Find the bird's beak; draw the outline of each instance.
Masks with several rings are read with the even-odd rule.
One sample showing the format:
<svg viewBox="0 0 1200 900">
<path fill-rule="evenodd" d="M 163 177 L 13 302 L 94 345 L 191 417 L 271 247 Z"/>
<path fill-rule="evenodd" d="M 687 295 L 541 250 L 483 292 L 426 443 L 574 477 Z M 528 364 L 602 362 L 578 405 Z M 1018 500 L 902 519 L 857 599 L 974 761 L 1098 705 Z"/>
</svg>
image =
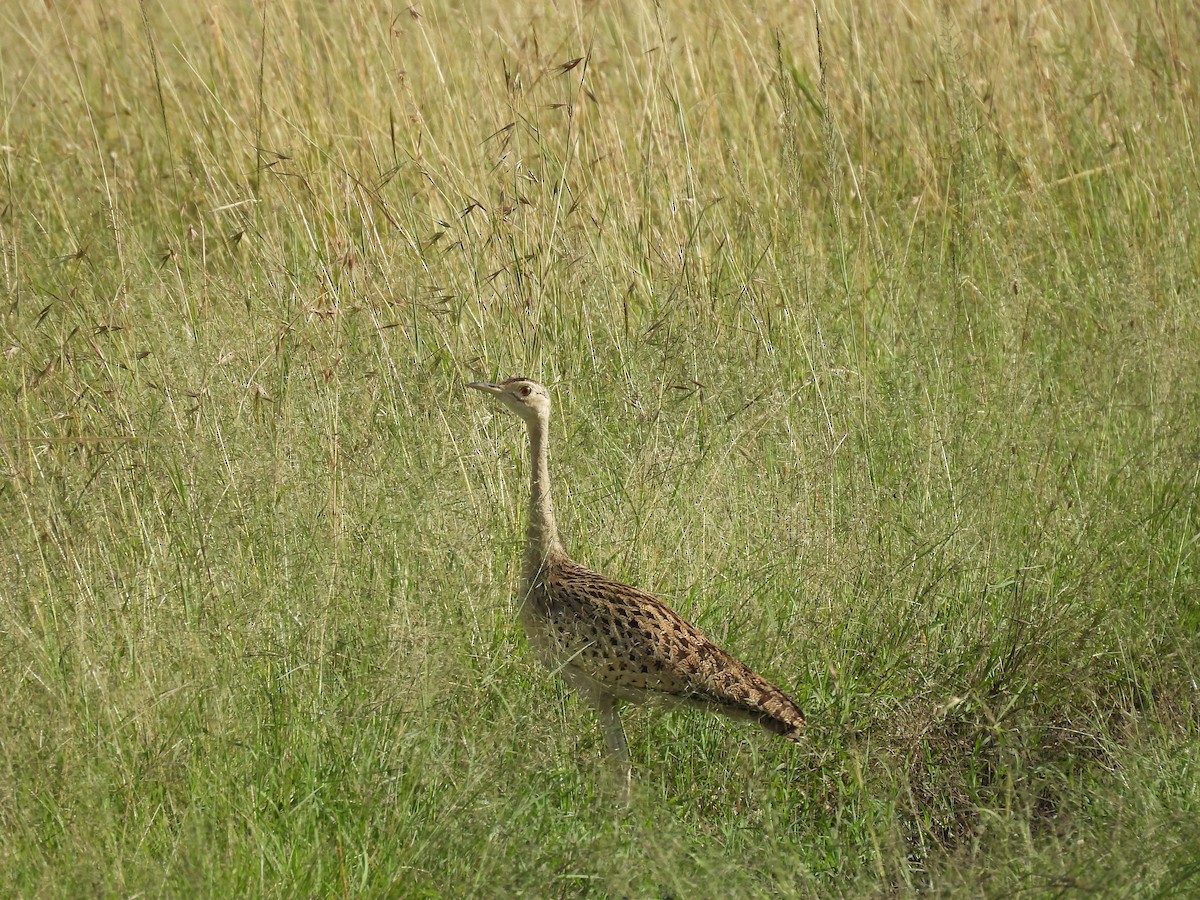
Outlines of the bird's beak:
<svg viewBox="0 0 1200 900">
<path fill-rule="evenodd" d="M 500 385 L 487 382 L 473 382 L 465 385 L 470 388 L 494 395 L 500 394 L 503 391 Z"/>
</svg>

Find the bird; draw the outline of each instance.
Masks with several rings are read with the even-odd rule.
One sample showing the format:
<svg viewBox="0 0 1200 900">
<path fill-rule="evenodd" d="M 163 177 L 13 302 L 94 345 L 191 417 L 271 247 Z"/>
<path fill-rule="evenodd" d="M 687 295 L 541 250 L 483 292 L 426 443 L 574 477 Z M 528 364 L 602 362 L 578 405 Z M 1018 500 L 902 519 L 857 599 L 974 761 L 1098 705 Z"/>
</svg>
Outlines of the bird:
<svg viewBox="0 0 1200 900">
<path fill-rule="evenodd" d="M 526 424 L 530 454 L 530 490 L 518 615 L 535 655 L 595 710 L 609 756 L 616 761 L 627 798 L 633 772 L 619 706 L 624 702 L 684 705 L 754 722 L 789 741 L 800 744 L 807 724 L 803 711 L 789 696 L 724 650 L 666 604 L 647 593 L 587 569 L 567 556 L 558 532 L 551 495 L 548 446 L 552 396 L 544 385 L 519 375 L 500 382 L 471 382 L 467 387 L 490 395 Z"/>
</svg>

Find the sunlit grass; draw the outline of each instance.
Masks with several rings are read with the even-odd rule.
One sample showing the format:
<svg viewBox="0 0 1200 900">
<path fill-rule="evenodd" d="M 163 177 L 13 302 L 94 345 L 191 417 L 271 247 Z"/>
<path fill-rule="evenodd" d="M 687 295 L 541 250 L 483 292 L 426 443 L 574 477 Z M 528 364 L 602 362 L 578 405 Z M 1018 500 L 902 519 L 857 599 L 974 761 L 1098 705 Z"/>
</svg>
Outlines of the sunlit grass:
<svg viewBox="0 0 1200 900">
<path fill-rule="evenodd" d="M 1200 326 L 1196 146 L 1200 28 L 1190 6 L 837 4 L 814 10 L 786 3 L 391 6 L 376 4 L 83 4 L 18 5 L 0 11 L 0 522 L 1 526 L 0 886 L 5 894 L 824 896 L 835 894 L 1188 891 L 1200 876 L 1197 734 Z M 633 809 L 618 816 L 602 782 L 602 746 L 591 716 L 532 660 L 512 614 L 523 500 L 524 435 L 518 423 L 463 395 L 464 380 L 519 372 L 546 380 L 556 395 L 552 464 L 560 523 L 577 559 L 657 593 L 801 701 L 813 725 L 804 747 L 689 712 L 631 711 L 627 719 L 637 775 Z"/>
</svg>

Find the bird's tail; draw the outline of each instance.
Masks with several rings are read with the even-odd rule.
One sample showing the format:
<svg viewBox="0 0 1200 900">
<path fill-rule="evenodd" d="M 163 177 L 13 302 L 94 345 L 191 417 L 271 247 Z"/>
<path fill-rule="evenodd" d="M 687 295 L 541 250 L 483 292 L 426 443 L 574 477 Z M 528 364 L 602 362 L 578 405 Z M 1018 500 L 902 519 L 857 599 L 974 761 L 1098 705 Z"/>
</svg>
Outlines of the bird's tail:
<svg viewBox="0 0 1200 900">
<path fill-rule="evenodd" d="M 758 719 L 765 729 L 794 743 L 800 743 L 803 738 L 807 723 L 803 714 L 795 704 L 788 701 L 789 708 L 782 708 L 778 710 L 765 713 Z"/>
</svg>

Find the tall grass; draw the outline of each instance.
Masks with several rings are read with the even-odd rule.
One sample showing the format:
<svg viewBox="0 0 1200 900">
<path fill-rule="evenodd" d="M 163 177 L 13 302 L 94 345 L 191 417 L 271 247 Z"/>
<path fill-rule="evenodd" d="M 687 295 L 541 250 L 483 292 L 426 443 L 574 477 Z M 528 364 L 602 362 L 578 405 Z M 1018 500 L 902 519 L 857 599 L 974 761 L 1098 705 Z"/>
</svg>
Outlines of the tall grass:
<svg viewBox="0 0 1200 900">
<path fill-rule="evenodd" d="M 0 684 L 0 893 L 9 894 L 816 896 L 915 892 L 1188 893 L 1200 880 L 1198 480 L 1200 476 L 1200 198 L 1196 154 L 1200 20 L 1190 3 L 828 4 L 516 4 L 84 3 L 0 9 L 0 525 Z M 589 713 L 533 662 L 513 617 L 525 450 L 520 426 L 463 395 L 464 379 L 522 372 L 555 389 L 554 471 L 561 518 L 575 557 L 659 594 L 798 698 L 813 722 L 803 748 L 689 712 L 631 712 L 637 797 L 624 817 L 603 792 L 601 744 Z"/>
</svg>

